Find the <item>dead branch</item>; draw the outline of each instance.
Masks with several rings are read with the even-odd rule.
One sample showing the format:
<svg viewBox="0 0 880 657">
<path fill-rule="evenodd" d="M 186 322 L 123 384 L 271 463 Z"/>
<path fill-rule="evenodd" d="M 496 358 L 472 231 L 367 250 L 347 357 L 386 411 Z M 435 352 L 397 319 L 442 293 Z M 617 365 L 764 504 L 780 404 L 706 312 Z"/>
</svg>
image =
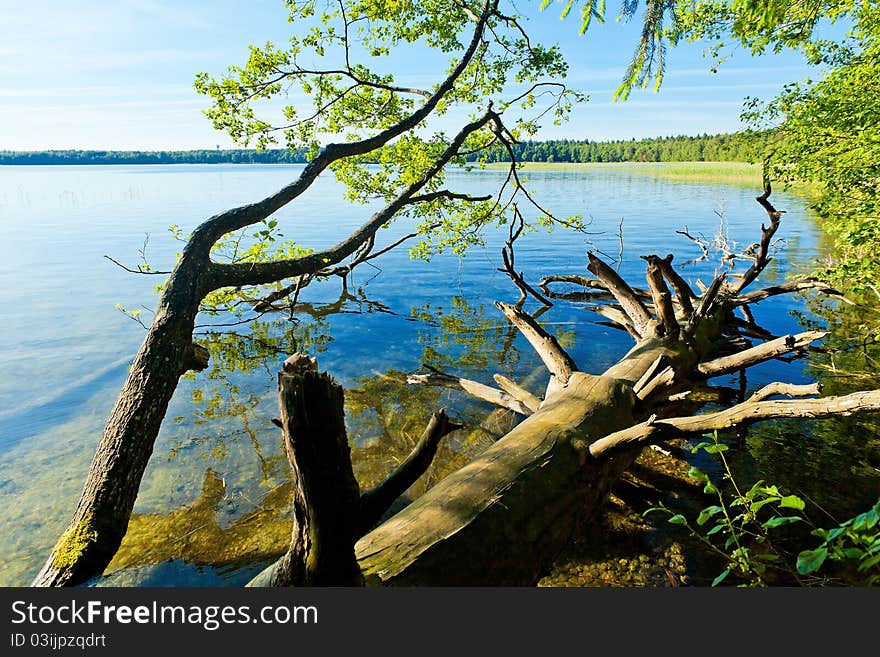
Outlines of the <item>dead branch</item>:
<svg viewBox="0 0 880 657">
<path fill-rule="evenodd" d="M 561 387 L 566 385 L 572 373 L 578 371 L 577 367 L 573 359 L 562 349 L 555 337 L 543 329 L 532 317 L 515 306 L 499 302 L 494 303 L 500 309 L 509 321 L 516 326 L 533 347 L 551 374 L 551 381 L 555 380 Z"/>
<path fill-rule="evenodd" d="M 784 418 L 801 418 L 818 419 L 835 416 L 880 412 L 880 390 L 855 392 L 848 395 L 811 399 L 757 401 L 748 401 L 721 411 L 699 415 L 658 420 L 655 416 L 640 424 L 611 434 L 589 445 L 589 454 L 595 458 L 605 457 L 614 450 L 663 441 L 689 434 L 701 434 L 714 431 L 746 426 L 761 420 Z"/>
<path fill-rule="evenodd" d="M 588 268 L 590 272 L 597 276 L 618 301 L 638 334 L 643 337 L 647 335 L 649 325 L 651 321 L 651 316 L 633 289 L 610 267 L 592 253 L 588 253 L 589 264 Z"/>
<path fill-rule="evenodd" d="M 149 275 L 167 275 L 171 273 L 170 271 L 157 271 L 159 270 L 146 269 L 144 265 L 138 265 L 138 269 L 133 269 L 121 263 L 108 255 L 102 256 L 124 270 L 130 273 Z"/>
<path fill-rule="evenodd" d="M 593 312 L 609 320 L 609 324 L 615 328 L 625 330 L 637 341 L 642 338 L 633 326 L 629 317 L 618 304 L 608 304 L 606 305 L 591 305 L 583 307 L 588 311 Z"/>
<path fill-rule="evenodd" d="M 533 412 L 538 410 L 542 400 L 512 380 L 500 374 L 496 373 L 492 377 L 498 385 L 505 391 L 528 408 Z"/>
<path fill-rule="evenodd" d="M 657 328 L 659 333 L 658 337 L 667 337 L 671 339 L 677 339 L 680 329 L 675 313 L 670 292 L 666 285 L 662 271 L 659 263 L 661 259 L 655 255 L 641 256 L 648 263 L 646 275 L 653 301 L 654 308 L 659 321 Z"/>
<path fill-rule="evenodd" d="M 801 397 L 820 394 L 822 388 L 821 383 L 817 382 L 810 384 L 798 385 L 779 382 L 773 382 L 763 387 L 754 393 L 747 401 L 752 402 L 762 401 L 776 395 L 785 395 L 791 397 Z"/>
<path fill-rule="evenodd" d="M 653 362 L 638 381 L 633 385 L 633 392 L 638 396 L 648 383 L 660 369 L 667 365 L 667 359 L 665 355 L 661 353 Z"/>
<path fill-rule="evenodd" d="M 688 317 L 693 313 L 693 303 L 697 298 L 690 286 L 672 267 L 672 262 L 674 257 L 671 253 L 662 259 L 658 259 L 656 264 L 660 269 L 664 277 L 668 280 L 674 291 L 679 304 L 685 316 Z"/>
<path fill-rule="evenodd" d="M 413 385 L 423 385 L 444 387 L 459 390 L 479 399 L 500 407 L 505 408 L 525 416 L 532 415 L 532 410 L 508 393 L 502 390 L 474 381 L 448 374 L 426 364 L 422 365 L 430 371 L 426 374 L 411 374 L 407 376 L 407 383 Z"/>
<path fill-rule="evenodd" d="M 726 280 L 726 274 L 723 272 L 715 277 L 710 285 L 704 292 L 700 298 L 698 304 L 684 328 L 684 334 L 688 336 L 693 336 L 699 325 L 710 313 Z"/>
<path fill-rule="evenodd" d="M 684 230 L 677 230 L 676 233 L 684 236 L 691 241 L 699 246 L 702 252 L 701 256 L 691 260 L 683 264 L 693 264 L 700 261 L 709 259 L 709 249 L 706 240 L 698 238 L 689 234 L 687 226 L 685 226 Z"/>
<path fill-rule="evenodd" d="M 539 287 L 546 292 L 546 287 L 548 283 L 554 282 L 575 284 L 585 288 L 599 290 L 608 293 L 608 288 L 604 283 L 598 280 L 579 275 L 550 275 L 542 278 Z"/>
<path fill-rule="evenodd" d="M 761 344 L 734 354 L 699 364 L 697 368 L 700 373 L 707 377 L 714 377 L 750 367 L 764 361 L 789 353 L 805 349 L 813 342 L 826 336 L 829 332 L 810 331 L 792 335 L 787 335 Z"/>
<path fill-rule="evenodd" d="M 647 400 L 653 395 L 659 391 L 663 391 L 668 389 L 675 383 L 676 373 L 672 366 L 667 366 L 645 384 L 638 392 L 637 397 L 643 401 Z"/>
<path fill-rule="evenodd" d="M 444 409 L 434 412 L 416 445 L 404 461 L 399 465 L 379 484 L 361 493 L 359 525 L 357 537 L 363 536 L 378 523 L 394 501 L 402 495 L 427 470 L 436 454 L 441 438 L 462 427 L 450 421 Z"/>
<path fill-rule="evenodd" d="M 812 289 L 816 290 L 850 305 L 855 305 L 855 303 L 843 295 L 843 293 L 814 278 L 805 278 L 798 280 L 787 282 L 777 286 L 773 286 L 751 292 L 735 297 L 732 301 L 742 307 L 746 304 L 756 303 L 772 296 Z"/>
<path fill-rule="evenodd" d="M 761 226 L 762 234 L 759 246 L 753 264 L 742 276 L 735 289 L 735 293 L 738 294 L 755 280 L 770 261 L 769 251 L 772 238 L 779 226 L 781 217 L 785 212 L 776 210 L 770 202 L 771 186 L 769 180 L 765 180 L 763 193 L 755 197 L 757 202 L 765 209 L 770 219 L 770 227 Z"/>
</svg>

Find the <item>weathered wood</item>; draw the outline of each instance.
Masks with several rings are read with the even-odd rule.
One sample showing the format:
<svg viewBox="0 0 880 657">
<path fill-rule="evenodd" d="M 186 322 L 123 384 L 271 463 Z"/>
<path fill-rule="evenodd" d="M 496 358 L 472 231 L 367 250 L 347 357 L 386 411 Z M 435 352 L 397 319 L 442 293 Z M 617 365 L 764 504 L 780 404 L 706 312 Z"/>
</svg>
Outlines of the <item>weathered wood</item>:
<svg viewBox="0 0 880 657">
<path fill-rule="evenodd" d="M 694 335 L 697 331 L 702 321 L 708 317 L 717 301 L 727 279 L 726 274 L 723 272 L 715 277 L 712 282 L 700 297 L 699 301 L 690 318 L 684 327 L 683 333 L 688 336 Z"/>
<path fill-rule="evenodd" d="M 819 419 L 834 416 L 846 416 L 856 413 L 880 413 L 880 389 L 853 393 L 843 396 L 812 399 L 758 401 L 749 401 L 718 412 L 692 416 L 661 419 L 651 418 L 647 421 L 608 435 L 590 445 L 589 452 L 594 458 L 601 459 L 609 456 L 618 450 L 627 450 L 653 442 L 659 442 L 684 435 L 705 433 L 713 431 L 745 426 L 761 420 L 784 418 L 802 418 Z"/>
<path fill-rule="evenodd" d="M 286 364 L 279 383 L 279 402 L 285 449 L 291 466 L 293 479 L 293 529 L 289 549 L 279 561 L 267 585 L 274 586 L 360 586 L 364 582 L 354 554 L 353 545 L 360 532 L 360 491 L 352 469 L 344 418 L 344 392 L 328 373 L 319 373 L 307 359 L 300 369 Z"/>
<path fill-rule="evenodd" d="M 648 400 L 659 391 L 665 391 L 669 389 L 675 381 L 675 369 L 671 366 L 667 366 L 653 377 L 649 379 L 645 385 L 638 391 L 637 395 L 640 400 Z"/>
<path fill-rule="evenodd" d="M 420 385 L 437 386 L 460 390 L 472 396 L 495 405 L 508 409 L 525 416 L 531 415 L 532 411 L 527 405 L 506 391 L 495 388 L 478 382 L 448 374 L 426 364 L 422 365 L 430 371 L 425 374 L 408 374 L 407 383 L 413 385 Z"/>
<path fill-rule="evenodd" d="M 761 344 L 734 354 L 699 364 L 697 370 L 706 377 L 719 376 L 763 362 L 794 351 L 801 350 L 807 347 L 813 342 L 826 336 L 828 332 L 814 331 L 809 331 L 794 335 L 787 335 Z"/>
<path fill-rule="evenodd" d="M 693 312 L 693 303 L 697 297 L 689 285 L 674 269 L 671 264 L 674 257 L 671 253 L 662 259 L 658 259 L 657 263 L 664 277 L 668 280 L 674 291 L 679 304 L 685 317 L 689 317 Z"/>
<path fill-rule="evenodd" d="M 773 296 L 814 289 L 850 305 L 855 305 L 855 303 L 838 290 L 815 278 L 803 278 L 778 285 L 752 291 L 733 298 L 733 302 L 739 304 L 749 304 L 756 303 Z"/>
<path fill-rule="evenodd" d="M 666 285 L 660 265 L 660 259 L 657 255 L 642 256 L 648 263 L 646 275 L 653 301 L 654 308 L 659 322 L 656 329 L 659 337 L 665 337 L 671 339 L 678 339 L 680 329 L 672 302 L 671 295 Z"/>
<path fill-rule="evenodd" d="M 588 269 L 601 280 L 618 301 L 630 320 L 633 326 L 640 336 L 648 337 L 648 327 L 651 321 L 650 315 L 633 289 L 610 267 L 592 253 L 588 253 Z"/>
<path fill-rule="evenodd" d="M 356 553 L 368 585 L 533 585 L 570 536 L 577 519 L 576 508 L 595 509 L 610 484 L 629 463 L 627 459 L 586 464 L 582 447 L 609 427 L 630 425 L 635 399 L 629 386 L 618 380 L 574 372 L 567 386 L 543 403 L 541 408 L 467 465 L 442 480 L 413 503 L 362 538 L 356 545 Z"/>
<path fill-rule="evenodd" d="M 743 274 L 734 288 L 734 293 L 738 294 L 754 281 L 772 259 L 769 255 L 771 240 L 780 225 L 780 219 L 786 212 L 776 210 L 770 201 L 771 187 L 769 180 L 765 179 L 763 193 L 754 199 L 765 209 L 770 220 L 770 226 L 761 225 L 762 234 L 752 266 Z"/>
<path fill-rule="evenodd" d="M 498 385 L 513 397 L 519 401 L 533 412 L 537 411 L 542 401 L 541 399 L 510 379 L 500 374 L 496 373 L 493 378 Z"/>
<path fill-rule="evenodd" d="M 822 387 L 820 383 L 816 382 L 809 384 L 798 385 L 779 382 L 773 382 L 763 387 L 754 393 L 747 401 L 752 402 L 762 401 L 772 396 L 781 395 L 792 397 L 799 397 L 813 395 L 818 395 L 821 391 Z"/>
<path fill-rule="evenodd" d="M 633 390 L 636 395 L 639 396 L 649 382 L 658 372 L 660 370 L 666 366 L 664 354 L 660 354 L 656 359 L 634 385 Z"/>
<path fill-rule="evenodd" d="M 636 340 L 640 340 L 641 337 L 632 324 L 630 319 L 619 305 L 611 304 L 605 304 L 601 305 L 590 305 L 584 306 L 584 309 L 604 317 L 615 327 L 626 331 Z"/>
<path fill-rule="evenodd" d="M 577 371 L 577 366 L 572 358 L 561 347 L 555 337 L 543 329 L 533 318 L 516 306 L 499 302 L 494 303 L 511 323 L 515 325 L 536 351 L 550 373 L 552 378 L 559 386 L 566 386 L 572 373 Z M 556 386 L 550 385 L 548 389 Z"/>
</svg>

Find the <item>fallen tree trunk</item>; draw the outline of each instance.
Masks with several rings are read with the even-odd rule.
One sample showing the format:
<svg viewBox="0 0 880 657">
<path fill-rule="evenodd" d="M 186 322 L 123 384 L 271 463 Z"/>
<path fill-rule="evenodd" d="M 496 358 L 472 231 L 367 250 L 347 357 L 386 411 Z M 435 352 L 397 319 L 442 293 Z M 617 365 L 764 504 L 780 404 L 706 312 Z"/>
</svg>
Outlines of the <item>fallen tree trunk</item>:
<svg viewBox="0 0 880 657">
<path fill-rule="evenodd" d="M 732 285 L 722 274 L 698 298 L 669 269 L 668 260 L 649 255 L 649 283 L 656 299 L 652 318 L 637 294 L 594 255 L 589 264 L 626 316 L 620 319 L 642 337 L 626 356 L 600 376 L 565 368 L 568 380 L 562 383 L 552 364 L 567 360 L 543 358 L 552 374 L 547 396 L 519 425 L 467 465 L 445 478 L 420 498 L 356 542 L 356 555 L 367 585 L 532 585 L 545 573 L 578 524 L 596 514 L 614 481 L 631 465 L 645 445 L 705 430 L 745 426 L 757 420 L 779 417 L 818 417 L 865 412 L 880 412 L 880 390 L 838 398 L 767 402 L 769 396 L 818 394 L 819 387 L 772 384 L 744 404 L 713 414 L 656 421 L 656 413 L 673 416 L 690 395 L 674 391 L 698 387 L 710 376 L 746 368 L 770 358 L 804 351 L 804 347 L 824 334 L 808 333 L 748 348 L 736 330 L 732 310 L 761 296 L 742 297 L 742 278 Z M 767 246 L 780 216 L 769 203 L 769 185 L 758 199 L 771 217 L 771 227 L 762 229 L 762 248 L 744 277 L 754 281 L 768 261 Z M 517 327 L 526 326 L 526 338 L 541 352 L 550 343 L 536 323 L 517 321 Z M 680 299 L 676 316 L 660 276 L 667 278 Z M 499 306 L 513 322 L 510 307 Z M 732 344 L 740 354 L 727 355 Z"/>
</svg>

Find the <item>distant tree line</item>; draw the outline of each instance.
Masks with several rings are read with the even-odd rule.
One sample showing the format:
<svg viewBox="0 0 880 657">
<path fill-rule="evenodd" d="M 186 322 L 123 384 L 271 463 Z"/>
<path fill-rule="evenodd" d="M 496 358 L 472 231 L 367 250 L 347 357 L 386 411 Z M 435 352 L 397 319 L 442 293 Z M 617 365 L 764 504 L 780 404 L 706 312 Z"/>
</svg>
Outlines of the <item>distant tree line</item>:
<svg viewBox="0 0 880 657">
<path fill-rule="evenodd" d="M 202 149 L 196 150 L 174 151 L 170 150 L 156 151 L 71 150 L 29 151 L 0 151 L 0 165 L 41 165 L 152 164 L 193 164 L 250 163 L 286 164 L 307 162 L 305 149 L 294 151 L 283 149 L 260 150 L 252 149 Z"/>
<path fill-rule="evenodd" d="M 525 141 L 512 145 L 518 161 L 541 162 L 664 162 L 687 161 L 750 161 L 755 151 L 756 137 L 752 132 L 714 135 L 683 136 L 607 141 L 575 140 L 566 139 L 560 140 Z M 191 164 L 246 163 L 287 164 L 308 162 L 306 149 L 292 151 L 285 149 L 203 149 L 182 151 L 116 151 L 94 150 L 0 151 L 0 165 L 105 164 Z M 486 162 L 498 162 L 509 161 L 509 154 L 501 145 L 480 156 Z"/>
<path fill-rule="evenodd" d="M 604 141 L 578 140 L 560 140 L 526 141 L 512 145 L 517 160 L 535 162 L 570 162 L 577 163 L 600 162 L 665 162 L 688 161 L 751 161 L 757 139 L 754 134 L 736 133 L 728 134 L 689 136 L 675 136 L 654 138 Z M 509 161 L 510 157 L 505 148 L 500 146 L 491 150 L 488 157 L 491 162 Z"/>
</svg>

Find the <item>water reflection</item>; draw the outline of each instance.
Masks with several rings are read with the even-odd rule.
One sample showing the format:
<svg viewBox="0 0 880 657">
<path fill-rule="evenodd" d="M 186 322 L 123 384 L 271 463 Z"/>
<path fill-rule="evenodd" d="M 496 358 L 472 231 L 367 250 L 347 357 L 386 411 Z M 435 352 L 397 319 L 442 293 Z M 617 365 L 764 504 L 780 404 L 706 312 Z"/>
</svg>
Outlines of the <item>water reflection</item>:
<svg viewBox="0 0 880 657">
<path fill-rule="evenodd" d="M 249 325 L 199 329 L 212 352 L 211 369 L 182 381 L 173 400 L 140 491 L 129 533 L 107 584 L 239 584 L 248 579 L 260 561 L 284 549 L 289 531 L 288 467 L 277 428 L 276 372 L 284 358 L 297 348 L 315 355 L 346 389 L 348 423 L 356 471 L 363 487 L 373 484 L 408 452 L 433 409 L 443 405 L 468 428 L 445 439 L 437 463 L 409 493 L 416 496 L 515 424 L 517 417 L 444 389 L 405 386 L 403 375 L 423 362 L 487 384 L 496 371 L 541 394 L 547 377 L 535 353 L 491 305 L 492 299 L 515 301 L 519 294 L 496 269 L 506 229 L 464 259 L 440 256 L 429 263 L 410 261 L 404 249 L 383 255 L 383 275 L 358 276 L 342 296 L 336 280 L 310 286 L 308 300 L 288 313 L 265 315 Z M 147 231 L 160 236 L 171 222 L 190 230 L 201 218 L 274 190 L 296 173 L 296 167 L 52 167 L 7 173 L 0 184 L 11 199 L 20 185 L 29 199 L 0 209 L 7 239 L 0 267 L 0 302 L 18 309 L 0 334 L 0 547 L 0 584 L 28 583 L 72 513 L 100 431 L 142 334 L 112 306 L 152 304 L 151 281 L 124 277 L 101 256 L 135 254 Z M 674 232 L 682 226 L 711 235 L 718 223 L 712 209 L 723 202 L 732 240 L 750 243 L 763 216 L 751 190 L 718 185 L 671 183 L 617 171 L 601 170 L 558 174 L 535 172 L 531 181 L 545 202 L 563 214 L 585 213 L 594 218 L 592 243 L 565 231 L 522 237 L 516 260 L 531 283 L 548 274 L 585 274 L 584 251 L 594 245 L 616 255 L 618 221 L 623 215 L 624 254 L 620 272 L 627 280 L 643 280 L 642 254 L 675 252 L 678 263 L 700 250 Z M 852 418 L 823 423 L 789 422 L 754 426 L 736 450 L 744 479 L 764 478 L 805 493 L 841 519 L 877 497 L 877 423 Z M 876 386 L 876 347 L 850 344 L 875 317 L 859 309 L 804 306 L 803 299 L 770 298 L 755 309 L 758 321 L 778 334 L 798 332 L 814 321 L 831 324 L 842 351 L 833 355 L 814 354 L 809 361 L 767 363 L 755 369 L 748 379 L 749 391 L 777 379 L 801 384 L 819 376 L 829 394 Z M 628 335 L 605 326 L 579 303 L 559 301 L 541 317 L 584 369 L 596 373 L 615 361 L 632 345 Z M 778 206 L 789 211 L 779 234 L 788 241 L 761 277 L 765 284 L 811 269 L 820 235 L 799 198 L 779 193 Z M 322 179 L 287 217 L 304 243 L 319 246 L 333 237 L 325 221 L 303 222 L 296 216 L 330 217 L 340 231 L 361 225 L 363 208 L 345 206 L 333 181 Z M 477 194 L 504 172 L 455 174 L 455 186 Z M 155 239 L 155 265 L 167 270 L 178 245 Z M 680 270 L 689 281 L 712 279 L 712 265 L 703 261 Z M 76 201 L 40 198 L 47 190 L 88 189 Z M 24 279 L 20 273 L 39 266 L 45 275 Z M 60 280 L 72 293 L 56 294 Z"/>
<path fill-rule="evenodd" d="M 104 584 L 163 583 L 159 571 L 143 567 L 178 562 L 215 569 L 227 583 L 238 583 L 250 576 L 254 564 L 269 561 L 285 550 L 290 534 L 291 485 L 280 433 L 269 421 L 279 413 L 270 406 L 275 386 L 254 387 L 254 374 L 262 371 L 273 382 L 280 360 L 296 349 L 320 357 L 330 340 L 327 319 L 337 313 L 392 312 L 360 291 L 344 291 L 336 301 L 322 304 L 297 304 L 292 310 L 294 320 L 284 317 L 254 321 L 250 332 L 212 333 L 201 338 L 213 355 L 207 377 L 191 377 L 192 417 L 174 416 L 171 421 L 192 426 L 185 436 L 172 439 L 149 478 L 145 498 L 137 505 L 142 509 L 155 494 L 157 479 L 166 480 L 162 471 L 204 472 L 195 500 L 164 511 L 134 512 L 121 548 L 108 569 Z M 380 482 L 413 448 L 434 409 L 444 406 L 454 394 L 439 388 L 406 385 L 406 372 L 391 369 L 357 379 L 346 387 L 346 416 L 355 473 L 362 488 Z M 419 335 L 423 350 L 422 361 L 462 372 L 498 367 L 514 371 L 521 360 L 509 326 L 484 316 L 482 310 L 457 297 L 448 312 L 426 306 L 411 309 L 410 318 L 428 327 Z M 466 427 L 445 438 L 431 467 L 390 510 L 392 514 L 508 431 L 519 419 L 512 413 L 458 398 L 453 400 L 456 418 Z M 226 474 L 225 462 L 249 463 L 260 474 L 252 480 Z"/>
</svg>

